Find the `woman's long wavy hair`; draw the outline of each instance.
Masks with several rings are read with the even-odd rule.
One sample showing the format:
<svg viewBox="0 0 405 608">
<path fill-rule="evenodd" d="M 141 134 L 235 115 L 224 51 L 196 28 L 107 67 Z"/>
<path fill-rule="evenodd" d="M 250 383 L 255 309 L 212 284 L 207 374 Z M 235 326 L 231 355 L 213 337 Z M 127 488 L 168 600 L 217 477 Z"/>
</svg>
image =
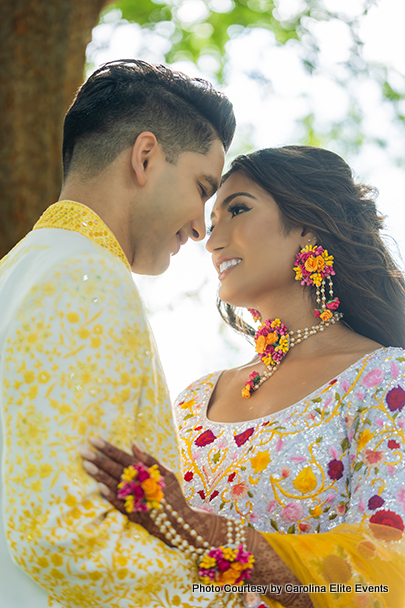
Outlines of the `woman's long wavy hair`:
<svg viewBox="0 0 405 608">
<path fill-rule="evenodd" d="M 384 219 L 377 211 L 373 196 L 375 192 L 371 187 L 354 183 L 351 170 L 341 157 L 327 150 L 309 146 L 287 146 L 279 148 L 263 149 L 250 154 L 237 157 L 224 177 L 223 182 L 236 172 L 242 172 L 274 198 L 279 208 L 283 224 L 287 234 L 290 228 L 304 226 L 307 231 L 317 234 L 317 244 L 321 245 L 333 255 L 336 274 L 333 278 L 334 294 L 339 297 L 341 303 L 339 309 L 344 315 L 344 323 L 356 332 L 386 346 L 405 346 L 405 278 L 392 258 L 380 235 Z M 218 309 L 223 319 L 236 330 L 248 336 L 254 335 L 254 329 L 242 320 L 235 308 L 218 299 Z"/>
</svg>

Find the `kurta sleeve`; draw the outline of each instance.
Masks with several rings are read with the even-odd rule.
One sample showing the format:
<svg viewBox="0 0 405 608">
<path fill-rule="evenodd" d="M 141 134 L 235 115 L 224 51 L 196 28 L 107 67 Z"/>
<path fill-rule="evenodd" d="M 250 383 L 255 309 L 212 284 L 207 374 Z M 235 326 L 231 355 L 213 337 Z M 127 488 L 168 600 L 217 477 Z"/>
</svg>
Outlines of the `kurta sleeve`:
<svg viewBox="0 0 405 608">
<path fill-rule="evenodd" d="M 26 292 L 19 305 L 10 316 L 2 356 L 3 375 L 2 412 L 3 440 L 3 519 L 9 550 L 13 560 L 49 593 L 50 600 L 66 607 L 95 608 L 210 605 L 190 594 L 195 568 L 178 550 L 170 549 L 139 526 L 129 522 L 100 496 L 97 485 L 83 470 L 77 447 L 86 445 L 89 435 L 100 435 L 126 450 L 136 437 L 153 454 L 178 474 L 179 468 L 176 433 L 166 387 L 139 297 L 127 268 L 108 253 L 100 256 L 87 254 L 52 265 Z"/>
<path fill-rule="evenodd" d="M 405 545 L 404 541 L 405 477 L 404 457 L 405 443 L 404 427 L 405 421 L 405 391 L 404 356 L 391 356 L 356 380 L 356 387 L 348 387 L 347 406 L 343 412 L 348 435 L 341 450 L 349 454 L 350 474 L 347 478 L 347 492 L 342 494 L 341 509 L 346 511 L 346 522 L 326 533 L 297 536 L 273 534 L 264 534 L 265 538 L 302 583 L 324 586 L 327 593 L 318 590 L 310 595 L 315 607 L 366 607 L 402 608 L 405 604 Z"/>
</svg>

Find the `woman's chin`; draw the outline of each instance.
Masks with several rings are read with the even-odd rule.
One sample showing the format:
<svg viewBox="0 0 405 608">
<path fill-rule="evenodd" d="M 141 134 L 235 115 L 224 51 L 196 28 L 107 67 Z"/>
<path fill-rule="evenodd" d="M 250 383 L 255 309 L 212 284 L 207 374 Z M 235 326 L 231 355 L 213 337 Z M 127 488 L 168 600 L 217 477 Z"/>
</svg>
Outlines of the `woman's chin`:
<svg viewBox="0 0 405 608">
<path fill-rule="evenodd" d="M 221 286 L 218 292 L 218 295 L 221 301 L 232 306 L 236 308 L 244 308 L 253 307 L 252 305 L 247 303 L 246 298 L 246 294 L 231 292 L 230 290 L 224 289 Z"/>
</svg>

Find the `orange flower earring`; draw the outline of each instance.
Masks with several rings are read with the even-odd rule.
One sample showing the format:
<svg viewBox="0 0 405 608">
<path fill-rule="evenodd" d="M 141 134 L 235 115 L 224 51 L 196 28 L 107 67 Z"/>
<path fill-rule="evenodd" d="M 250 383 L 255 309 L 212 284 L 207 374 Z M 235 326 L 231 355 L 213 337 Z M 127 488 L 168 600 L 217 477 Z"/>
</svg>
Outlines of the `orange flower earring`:
<svg viewBox="0 0 405 608">
<path fill-rule="evenodd" d="M 314 309 L 315 316 L 325 322 L 332 318 L 333 312 L 339 308 L 340 301 L 337 297 L 333 297 L 333 289 L 332 276 L 336 274 L 333 268 L 334 257 L 327 252 L 323 247 L 316 245 L 306 245 L 296 256 L 296 261 L 294 266 L 294 270 L 296 274 L 295 279 L 300 281 L 302 285 L 311 285 L 316 286 L 316 299 L 318 307 Z M 325 291 L 325 280 L 328 280 L 329 286 L 329 300 L 326 300 Z"/>
</svg>

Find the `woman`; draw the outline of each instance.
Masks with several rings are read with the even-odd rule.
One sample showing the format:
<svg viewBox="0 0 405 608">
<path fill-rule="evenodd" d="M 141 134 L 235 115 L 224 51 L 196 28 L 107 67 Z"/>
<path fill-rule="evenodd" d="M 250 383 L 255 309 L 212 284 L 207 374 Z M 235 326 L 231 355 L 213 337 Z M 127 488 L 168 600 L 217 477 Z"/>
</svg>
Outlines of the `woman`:
<svg viewBox="0 0 405 608">
<path fill-rule="evenodd" d="M 213 513 L 242 520 L 246 525 L 246 548 L 256 557 L 250 583 L 275 583 L 266 593 L 274 605 L 295 606 L 404 606 L 403 538 L 405 497 L 403 460 L 405 412 L 404 348 L 405 344 L 405 283 L 379 236 L 382 223 L 368 188 L 353 183 L 350 169 L 338 155 L 314 147 L 288 146 L 278 149 L 266 149 L 236 159 L 225 176 L 213 209 L 211 233 L 207 246 L 219 275 L 220 313 L 237 330 L 255 338 L 257 357 L 245 366 L 211 374 L 189 386 L 176 403 L 182 445 L 185 495 L 193 509 L 184 504 L 177 483 L 162 467 L 166 500 L 213 546 L 226 542 L 226 522 Z M 113 494 L 123 469 L 133 459 L 99 442 L 101 450 L 122 465 L 97 457 L 93 460 L 101 470 L 93 476 L 107 485 L 104 489 L 111 503 L 123 511 L 123 504 Z M 131 514 L 131 518 L 168 542 L 165 525 L 157 531 L 148 515 Z M 257 333 L 235 312 L 235 307 L 252 309 L 254 317 L 263 319 Z M 155 461 L 135 449 L 136 457 L 150 465 Z M 177 520 L 171 520 L 183 539 L 188 537 Z M 319 586 L 300 590 L 298 581 Z"/>
</svg>

